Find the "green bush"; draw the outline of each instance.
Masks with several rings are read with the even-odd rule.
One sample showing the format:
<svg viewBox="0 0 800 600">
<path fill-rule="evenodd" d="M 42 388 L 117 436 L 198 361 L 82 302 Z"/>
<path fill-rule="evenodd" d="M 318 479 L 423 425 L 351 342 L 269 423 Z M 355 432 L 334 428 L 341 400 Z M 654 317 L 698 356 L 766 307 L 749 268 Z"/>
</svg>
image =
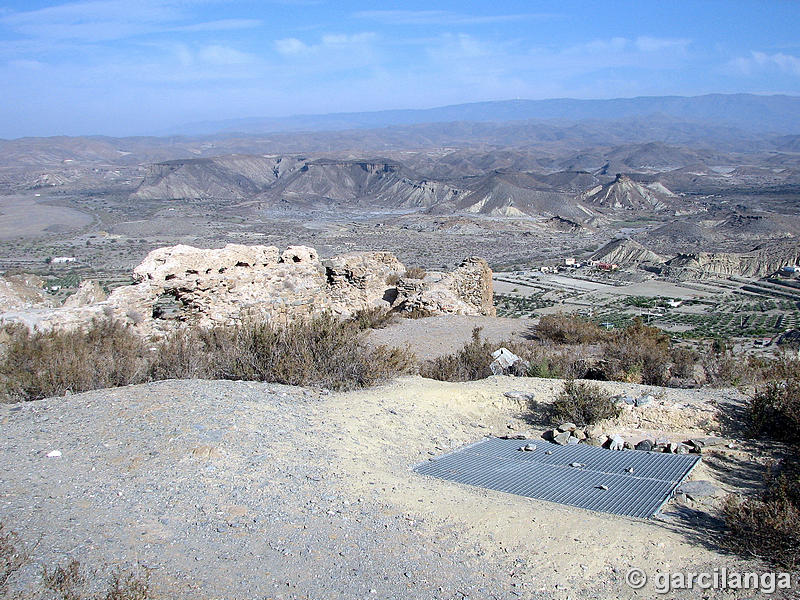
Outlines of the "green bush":
<svg viewBox="0 0 800 600">
<path fill-rule="evenodd" d="M 551 417 L 554 422 L 572 422 L 579 426 L 591 425 L 602 420 L 619 417 L 621 410 L 597 384 L 572 380 L 566 380 L 564 384 L 563 390 L 551 406 Z"/>
</svg>

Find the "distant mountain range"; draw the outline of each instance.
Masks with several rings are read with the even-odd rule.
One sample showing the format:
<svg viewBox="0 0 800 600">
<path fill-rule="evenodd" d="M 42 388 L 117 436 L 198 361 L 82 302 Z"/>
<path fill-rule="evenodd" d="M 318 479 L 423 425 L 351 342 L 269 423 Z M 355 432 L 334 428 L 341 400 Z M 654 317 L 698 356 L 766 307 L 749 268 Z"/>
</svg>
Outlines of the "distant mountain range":
<svg viewBox="0 0 800 600">
<path fill-rule="evenodd" d="M 710 94 L 696 97 L 667 96 L 624 98 L 600 100 L 564 99 L 494 101 L 462 104 L 426 109 L 413 109 L 292 116 L 279 118 L 248 118 L 192 123 L 177 127 L 163 134 L 168 135 L 209 135 L 223 133 L 255 134 L 309 131 L 331 131 L 459 122 L 501 122 L 530 120 L 555 121 L 615 120 L 654 116 L 692 122 L 736 127 L 750 132 L 755 131 L 787 135 L 800 133 L 800 97 L 782 95 Z"/>
</svg>

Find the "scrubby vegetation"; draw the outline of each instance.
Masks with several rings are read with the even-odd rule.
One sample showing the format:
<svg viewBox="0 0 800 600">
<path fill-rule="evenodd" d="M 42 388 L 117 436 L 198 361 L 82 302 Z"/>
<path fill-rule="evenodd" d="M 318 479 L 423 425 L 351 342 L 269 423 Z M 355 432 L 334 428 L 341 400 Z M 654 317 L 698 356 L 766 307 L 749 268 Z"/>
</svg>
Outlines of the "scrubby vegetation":
<svg viewBox="0 0 800 600">
<path fill-rule="evenodd" d="M 630 326 L 610 332 L 603 346 L 603 358 L 606 364 L 605 371 L 608 379 L 628 381 L 653 385 L 665 385 L 671 376 L 670 369 L 672 358 L 670 351 L 670 339 L 663 331 L 643 324 L 641 320 L 636 319 Z"/>
<path fill-rule="evenodd" d="M 582 427 L 619 416 L 621 409 L 597 384 L 567 380 L 564 384 L 563 390 L 551 406 L 551 416 L 553 421 L 559 423 L 567 421 Z"/>
<path fill-rule="evenodd" d="M 181 329 L 152 344 L 146 344 L 125 325 L 110 321 L 95 321 L 86 330 L 39 332 L 29 332 L 26 328 L 16 327 L 7 331 L 8 341 L 0 362 L 0 394 L 6 401 L 30 400 L 63 394 L 171 378 L 242 379 L 327 387 L 333 389 L 350 389 L 368 386 L 382 379 L 411 370 L 415 364 L 414 356 L 406 349 L 367 346 L 361 329 L 328 314 L 314 319 L 281 326 L 248 320 L 236 326 L 209 329 L 189 328 Z"/>
<path fill-rule="evenodd" d="M 546 315 L 541 317 L 536 327 L 536 332 L 541 338 L 564 344 L 585 344 L 594 343 L 604 340 L 607 336 L 607 332 L 594 323 L 576 315 L 560 313 L 556 314 Z"/>
<path fill-rule="evenodd" d="M 427 274 L 426 270 L 424 268 L 416 266 L 412 266 L 407 269 L 404 276 L 407 278 L 418 279 L 424 279 Z"/>
<path fill-rule="evenodd" d="M 149 580 L 149 572 L 140 569 L 125 571 L 115 569 L 97 592 L 99 576 L 96 572 L 82 566 L 78 560 L 72 560 L 65 565 L 43 566 L 40 584 L 43 592 L 51 592 L 44 597 L 54 597 L 60 600 L 148 600 L 154 597 Z M 0 597 L 7 598 L 21 597 L 11 592 L 11 585 L 15 574 L 30 561 L 30 557 L 17 534 L 9 530 L 0 521 Z"/>
<path fill-rule="evenodd" d="M 146 381 L 148 364 L 146 347 L 138 336 L 121 323 L 107 320 L 97 320 L 84 330 L 41 332 L 30 332 L 25 326 L 17 326 L 7 330 L 8 338 L 5 351 L 0 359 L 0 387 L 7 398 L 33 400 L 50 396 L 63 395 L 66 391 L 79 392 L 99 388 L 120 386 Z"/>
<path fill-rule="evenodd" d="M 481 338 L 481 328 L 475 328 L 472 333 L 471 340 L 466 343 L 462 349 L 455 353 L 424 362 L 420 367 L 420 374 L 427 378 L 445 381 L 467 381 L 481 379 L 492 375 L 489 366 L 492 361 L 491 353 L 497 349 L 497 345 Z"/>
<path fill-rule="evenodd" d="M 89 589 L 97 578 L 97 573 L 83 567 L 78 560 L 72 560 L 64 566 L 59 565 L 50 569 L 45 566 L 42 575 L 42 582 L 45 589 L 53 593 L 61 600 L 148 600 L 153 597 L 148 574 L 142 573 L 115 571 L 111 573 L 103 591 L 99 593 L 92 593 Z"/>
<path fill-rule="evenodd" d="M 760 498 L 742 500 L 733 495 L 728 497 L 723 509 L 728 531 L 726 542 L 731 549 L 743 554 L 757 557 L 784 568 L 793 569 L 800 567 L 800 472 L 795 461 L 792 467 L 785 468 L 783 473 L 769 480 L 765 489 Z"/>
<path fill-rule="evenodd" d="M 355 326 L 362 330 L 375 329 L 380 329 L 385 327 L 396 321 L 399 315 L 395 312 L 386 310 L 380 307 L 375 307 L 368 309 L 363 309 L 358 311 L 352 316 L 351 321 Z"/>
<path fill-rule="evenodd" d="M 796 444 L 800 443 L 800 379 L 799 374 L 794 374 L 780 380 L 768 382 L 754 393 L 749 405 L 749 412 L 751 428 L 754 434 L 767 436 L 776 439 L 791 442 Z"/>
<path fill-rule="evenodd" d="M 732 495 L 726 499 L 724 514 L 728 530 L 726 541 L 730 548 L 744 554 L 760 557 L 774 564 L 791 569 L 800 568 L 800 370 L 796 359 L 779 361 L 771 364 L 763 376 L 767 381 L 756 389 L 749 403 L 748 410 L 749 424 L 752 435 L 763 436 L 787 442 L 787 456 L 777 463 L 775 471 L 769 474 L 763 493 L 757 498 L 741 499 Z"/>
</svg>

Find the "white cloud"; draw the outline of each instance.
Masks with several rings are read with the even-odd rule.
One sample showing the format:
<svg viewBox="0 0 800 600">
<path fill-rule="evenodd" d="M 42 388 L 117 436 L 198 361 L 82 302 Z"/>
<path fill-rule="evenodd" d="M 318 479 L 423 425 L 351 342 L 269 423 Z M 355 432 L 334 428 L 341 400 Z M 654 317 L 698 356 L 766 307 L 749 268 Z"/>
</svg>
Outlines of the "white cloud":
<svg viewBox="0 0 800 600">
<path fill-rule="evenodd" d="M 637 49 L 643 52 L 661 52 L 667 50 L 685 52 L 692 41 L 688 39 L 664 38 L 659 38 L 647 36 L 640 36 L 635 41 L 635 45 Z"/>
<path fill-rule="evenodd" d="M 296 38 L 286 38 L 284 39 L 276 40 L 275 43 L 276 50 L 281 54 L 289 56 L 302 54 L 309 51 L 311 47 Z"/>
<path fill-rule="evenodd" d="M 344 50 L 352 48 L 358 48 L 365 49 L 371 45 L 377 38 L 376 34 L 368 32 L 349 35 L 345 34 L 327 34 L 322 36 L 318 44 L 308 44 L 296 38 L 287 38 L 276 40 L 274 44 L 276 51 L 285 56 L 296 56 L 312 54 L 317 54 L 323 51 Z"/>
<path fill-rule="evenodd" d="M 198 23 L 191 25 L 171 27 L 170 31 L 200 32 L 215 31 L 225 31 L 246 29 L 258 27 L 263 24 L 260 20 L 252 19 L 224 19 L 220 20 Z"/>
<path fill-rule="evenodd" d="M 730 66 L 740 73 L 749 76 L 764 72 L 777 71 L 793 75 L 800 76 L 800 57 L 783 53 L 768 54 L 763 52 L 753 51 L 749 57 L 740 57 L 735 59 L 730 62 Z"/>
<path fill-rule="evenodd" d="M 211 45 L 203 48 L 199 51 L 198 55 L 200 59 L 207 63 L 218 66 L 235 65 L 251 64 L 255 62 L 256 58 L 251 55 L 229 47 L 218 45 Z"/>
<path fill-rule="evenodd" d="M 191 23 L 191 15 L 185 10 L 190 3 L 184 0 L 139 0 L 132 2 L 125 0 L 87 0 L 25 11 L 10 11 L 0 14 L 0 24 L 14 32 L 35 39 L 46 40 L 52 43 L 61 41 L 93 43 L 124 39 L 147 34 L 179 31 L 190 32 L 225 31 L 256 27 L 262 22 L 252 19 L 226 19 L 204 22 Z"/>
<path fill-rule="evenodd" d="M 462 25 L 472 25 L 498 23 L 558 17 L 559 15 L 548 13 L 533 13 L 486 15 L 470 15 L 441 10 L 370 10 L 366 11 L 358 11 L 352 15 L 356 18 L 375 21 L 387 25 L 441 25 L 445 26 Z"/>
</svg>

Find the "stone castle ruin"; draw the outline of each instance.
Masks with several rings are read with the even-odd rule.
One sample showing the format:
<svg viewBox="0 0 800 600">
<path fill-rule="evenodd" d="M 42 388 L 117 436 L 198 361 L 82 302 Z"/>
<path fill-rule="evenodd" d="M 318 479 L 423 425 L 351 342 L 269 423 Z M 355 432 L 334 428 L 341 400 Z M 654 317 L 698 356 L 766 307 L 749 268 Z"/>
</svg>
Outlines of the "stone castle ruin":
<svg viewBox="0 0 800 600">
<path fill-rule="evenodd" d="M 281 253 L 275 246 L 229 244 L 222 249 L 202 249 L 181 245 L 154 249 L 134 271 L 135 284 L 114 289 L 106 299 L 98 294 L 96 282 L 88 282 L 61 307 L 10 305 L 0 315 L 1 322 L 22 322 L 32 328 L 46 329 L 78 327 L 96 318 L 114 318 L 131 324 L 143 335 L 164 333 L 184 323 L 206 327 L 232 324 L 247 316 L 280 323 L 329 312 L 345 318 L 363 309 L 377 308 L 404 313 L 485 315 L 494 317 L 492 273 L 485 259 L 469 258 L 451 273 L 429 272 L 419 279 L 407 276 L 405 266 L 390 252 L 357 252 L 322 260 L 314 248 L 293 245 Z"/>
</svg>

